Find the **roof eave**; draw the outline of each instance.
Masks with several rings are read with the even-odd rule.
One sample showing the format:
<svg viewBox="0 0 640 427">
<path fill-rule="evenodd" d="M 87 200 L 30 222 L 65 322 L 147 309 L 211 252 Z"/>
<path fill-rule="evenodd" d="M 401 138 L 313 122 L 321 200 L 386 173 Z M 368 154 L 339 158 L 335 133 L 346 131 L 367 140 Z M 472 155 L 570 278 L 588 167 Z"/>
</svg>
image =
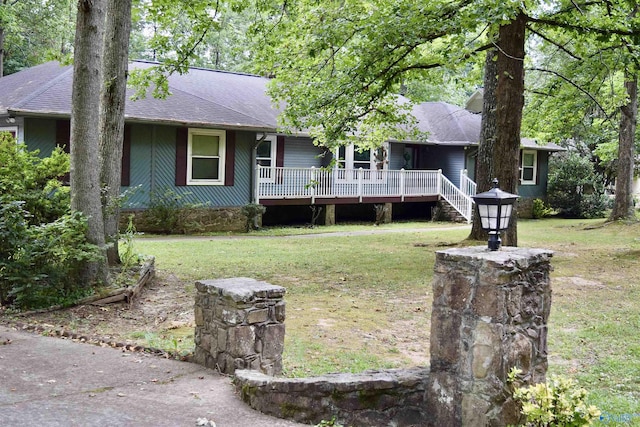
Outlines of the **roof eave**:
<svg viewBox="0 0 640 427">
<path fill-rule="evenodd" d="M 160 119 L 140 117 L 125 116 L 125 121 L 128 123 L 153 124 L 171 125 L 174 126 L 219 128 L 259 132 L 264 132 L 275 133 L 277 129 L 266 124 L 262 125 L 246 125 L 239 123 L 214 123 L 194 121 L 187 121 L 167 119 Z M 61 111 L 48 111 L 38 110 L 38 111 L 18 109 L 7 109 L 9 115 L 17 115 L 25 117 L 36 117 L 49 118 L 70 119 L 70 113 Z"/>
</svg>

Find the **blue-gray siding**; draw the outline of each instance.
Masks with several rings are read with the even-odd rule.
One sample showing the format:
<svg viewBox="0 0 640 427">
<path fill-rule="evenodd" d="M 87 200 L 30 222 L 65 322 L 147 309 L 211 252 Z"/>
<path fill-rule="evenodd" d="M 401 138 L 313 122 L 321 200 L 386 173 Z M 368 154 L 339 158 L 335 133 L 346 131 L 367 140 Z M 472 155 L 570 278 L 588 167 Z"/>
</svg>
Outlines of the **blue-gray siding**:
<svg viewBox="0 0 640 427">
<path fill-rule="evenodd" d="M 319 167 L 323 167 L 323 156 L 325 150 L 314 145 L 310 138 L 286 136 L 285 140 L 284 157 L 284 167 L 300 168 Z M 330 157 L 329 153 L 325 154 Z"/>
<path fill-rule="evenodd" d="M 39 150 L 41 156 L 46 157 L 50 156 L 55 146 L 56 124 L 56 120 L 50 119 L 43 119 L 25 118 L 24 140 L 27 146 L 30 151 Z"/>
<path fill-rule="evenodd" d="M 537 174 L 536 185 L 520 185 L 518 188 L 518 195 L 523 198 L 542 198 L 546 197 L 547 191 L 548 169 L 548 164 L 549 152 L 545 151 L 537 151 Z"/>
<path fill-rule="evenodd" d="M 389 163 L 387 167 L 391 170 L 399 170 L 403 168 L 405 163 L 404 157 L 404 150 L 405 144 L 396 143 L 392 143 L 390 146 L 390 152 L 388 156 Z"/>
<path fill-rule="evenodd" d="M 465 161 L 465 152 L 463 147 L 453 146 L 455 147 L 439 146 L 425 146 L 420 153 L 420 162 L 419 169 L 436 170 L 441 169 L 443 174 L 456 186 L 459 187 L 460 181 L 460 170 L 464 169 Z"/>
<path fill-rule="evenodd" d="M 548 169 L 549 152 L 538 150 L 537 153 L 537 164 L 538 164 L 536 185 L 519 185 L 517 193 L 520 197 L 527 198 L 542 198 L 546 197 L 547 191 Z M 473 149 L 471 150 L 467 150 L 466 161 L 466 166 L 470 178 L 474 180 L 476 179 L 476 172 L 475 170 L 477 149 Z"/>
<path fill-rule="evenodd" d="M 132 130 L 131 169 L 131 188 L 138 186 L 141 189 L 134 189 L 128 205 L 133 208 L 142 208 L 148 205 L 150 194 L 154 192 L 164 192 L 170 190 L 181 196 L 183 201 L 189 203 L 204 203 L 209 206 L 217 207 L 241 206 L 251 202 L 251 171 L 250 164 L 251 152 L 255 138 L 255 132 L 236 132 L 236 141 L 234 165 L 235 166 L 234 186 L 220 186 L 203 185 L 175 186 L 176 128 L 171 126 L 151 125 L 133 125 Z"/>
<path fill-rule="evenodd" d="M 150 195 L 153 191 L 172 191 L 181 196 L 184 202 L 195 203 L 204 203 L 209 206 L 218 207 L 243 206 L 251 201 L 251 152 L 255 139 L 255 132 L 236 131 L 234 186 L 221 186 L 195 185 L 175 187 L 176 127 L 159 125 L 131 124 L 130 186 L 121 190 L 129 192 L 124 207 L 131 208 L 144 208 L 148 206 Z M 48 156 L 55 146 L 56 121 L 51 119 L 38 119 L 30 118 L 25 121 L 25 142 L 30 150 L 39 149 L 42 156 Z"/>
</svg>

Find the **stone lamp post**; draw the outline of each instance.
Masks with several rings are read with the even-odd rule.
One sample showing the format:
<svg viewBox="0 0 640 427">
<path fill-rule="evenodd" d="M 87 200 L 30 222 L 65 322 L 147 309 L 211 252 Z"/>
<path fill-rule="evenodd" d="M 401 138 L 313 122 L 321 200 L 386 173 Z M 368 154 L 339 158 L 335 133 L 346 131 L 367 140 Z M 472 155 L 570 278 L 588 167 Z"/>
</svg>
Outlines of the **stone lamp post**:
<svg viewBox="0 0 640 427">
<path fill-rule="evenodd" d="M 499 190 L 496 179 L 492 190 L 474 196 L 482 222 L 482 228 L 489 232 L 488 250 L 483 247 L 455 248 L 437 252 L 433 288 L 434 295 L 431 319 L 431 337 L 430 341 L 431 363 L 426 397 L 427 409 L 433 418 L 428 425 L 467 426 L 500 426 L 515 425 L 519 420 L 519 408 L 511 397 L 510 385 L 507 380 L 509 371 L 515 367 L 520 369 L 527 383 L 545 382 L 547 366 L 547 324 L 551 306 L 550 263 L 552 252 L 547 250 L 510 247 L 500 248 L 500 232 L 508 228 L 513 206 L 519 196 Z"/>
</svg>

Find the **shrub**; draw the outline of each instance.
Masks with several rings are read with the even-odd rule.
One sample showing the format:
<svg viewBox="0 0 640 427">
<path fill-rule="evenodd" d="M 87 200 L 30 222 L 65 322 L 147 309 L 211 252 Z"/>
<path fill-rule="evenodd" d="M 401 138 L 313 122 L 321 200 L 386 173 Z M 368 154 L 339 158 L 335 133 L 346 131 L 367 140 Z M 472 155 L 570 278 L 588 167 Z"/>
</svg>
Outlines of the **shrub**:
<svg viewBox="0 0 640 427">
<path fill-rule="evenodd" d="M 604 185 L 602 179 L 596 175 L 592 164 L 587 158 L 581 157 L 576 152 L 552 157 L 550 161 L 550 168 L 548 188 L 548 200 L 552 208 L 556 209 L 563 216 L 574 218 L 595 218 L 604 216 L 607 201 L 604 190 Z"/>
<path fill-rule="evenodd" d="M 554 210 L 542 200 L 537 198 L 533 200 L 532 211 L 532 217 L 535 219 L 539 219 L 547 217 L 553 214 Z"/>
<path fill-rule="evenodd" d="M 98 248 L 86 242 L 86 219 L 79 213 L 70 213 L 68 189 L 62 186 L 58 178 L 69 171 L 69 157 L 57 148 L 49 158 L 40 158 L 37 151 L 29 151 L 6 133 L 0 133 L 0 232 L 0 304 L 24 308 L 33 308 L 65 303 L 85 294 L 91 289 L 80 280 L 80 273 L 86 262 L 98 259 Z"/>
<path fill-rule="evenodd" d="M 23 207 L 29 214 L 28 222 L 35 225 L 53 221 L 69 212 L 69 204 L 70 200 L 68 188 L 64 187 L 58 178 L 66 174 L 69 170 L 69 156 L 59 148 L 55 149 L 49 158 L 40 158 L 37 151 L 28 151 L 24 144 L 18 144 L 13 137 L 6 133 L 0 133 L 0 187 L 0 192 L 3 196 L 3 201 L 21 201 L 25 203 Z"/>
<path fill-rule="evenodd" d="M 196 220 L 197 216 L 193 212 L 205 207 L 204 203 L 192 203 L 185 201 L 186 194 L 182 195 L 169 188 L 164 189 L 151 192 L 149 205 L 144 214 L 145 221 L 151 229 L 160 233 L 169 234 L 182 234 L 199 232 L 204 226 Z"/>
<path fill-rule="evenodd" d="M 553 426 L 574 427 L 587 426 L 600 416 L 600 412 L 596 407 L 585 402 L 588 395 L 587 391 L 583 388 L 578 387 L 576 381 L 560 376 L 551 376 L 546 383 L 541 383 L 524 387 L 514 388 L 513 397 L 516 402 L 520 404 L 522 414 L 524 418 L 524 425 L 529 427 L 540 426 L 549 427 Z M 509 381 L 514 385 L 517 376 L 522 372 L 514 367 L 509 374 Z"/>
<path fill-rule="evenodd" d="M 254 230 L 258 230 L 261 217 L 266 211 L 265 207 L 259 204 L 255 204 L 251 203 L 243 206 L 241 210 L 246 217 L 246 231 Z"/>
<path fill-rule="evenodd" d="M 69 302 L 87 293 L 89 289 L 81 283 L 81 271 L 86 262 L 99 259 L 99 251 L 97 247 L 86 242 L 85 236 L 86 228 L 86 219 L 79 213 L 68 214 L 50 223 L 39 225 L 29 225 L 27 220 L 30 215 L 23 207 L 23 202 L 2 203 L 0 209 L 0 303 L 4 305 L 10 304 L 18 308 L 36 308 Z"/>
</svg>

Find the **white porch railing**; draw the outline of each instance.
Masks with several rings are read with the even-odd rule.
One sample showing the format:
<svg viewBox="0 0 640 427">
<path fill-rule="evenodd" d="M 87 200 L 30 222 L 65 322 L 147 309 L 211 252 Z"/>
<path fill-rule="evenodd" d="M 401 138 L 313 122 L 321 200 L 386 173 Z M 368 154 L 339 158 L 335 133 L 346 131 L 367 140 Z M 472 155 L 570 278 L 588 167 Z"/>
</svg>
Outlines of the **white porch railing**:
<svg viewBox="0 0 640 427">
<path fill-rule="evenodd" d="M 264 167 L 257 165 L 255 176 L 255 203 L 259 203 L 263 199 L 289 199 L 310 198 L 313 204 L 319 198 L 357 198 L 361 203 L 364 197 L 399 197 L 402 202 L 407 197 L 434 196 L 440 195 L 469 221 L 470 217 L 472 199 L 449 181 L 440 170 L 380 170 L 348 169 L 300 168 L 272 167 Z"/>
<path fill-rule="evenodd" d="M 464 194 L 468 196 L 472 196 L 476 194 L 477 188 L 477 184 L 472 180 L 468 177 L 468 173 L 467 169 L 460 170 L 460 189 Z"/>
<path fill-rule="evenodd" d="M 458 188 L 448 179 L 443 174 L 442 179 L 442 186 L 440 195 L 453 207 L 470 223 L 472 217 L 473 199 Z"/>
</svg>

